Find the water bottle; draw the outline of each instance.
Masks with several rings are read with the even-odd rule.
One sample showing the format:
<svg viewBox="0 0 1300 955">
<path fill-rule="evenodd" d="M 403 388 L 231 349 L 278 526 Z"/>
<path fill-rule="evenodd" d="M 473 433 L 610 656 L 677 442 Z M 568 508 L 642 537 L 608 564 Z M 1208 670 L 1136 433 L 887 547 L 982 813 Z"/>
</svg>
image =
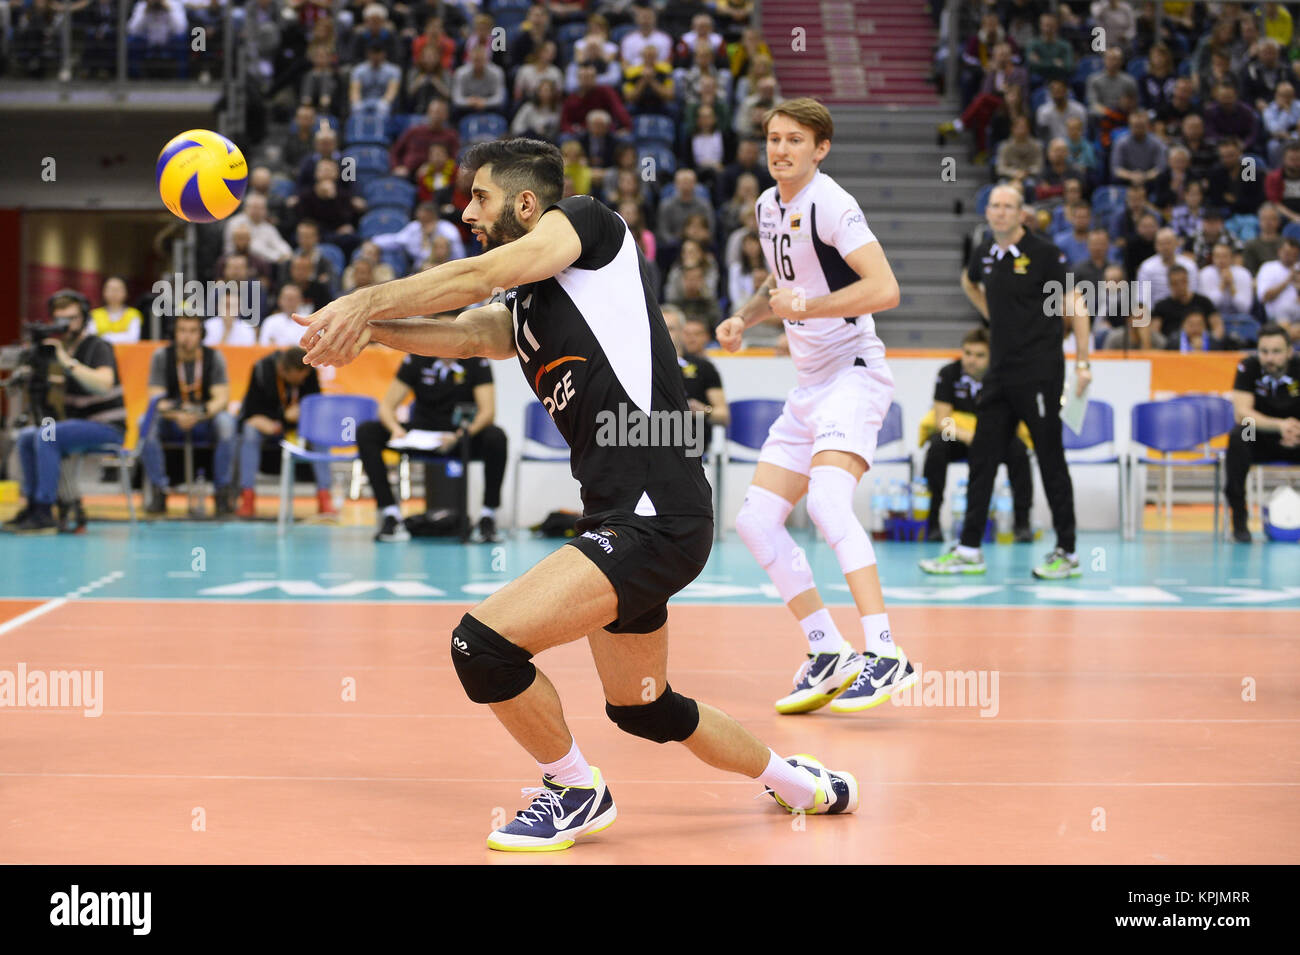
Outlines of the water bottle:
<svg viewBox="0 0 1300 955">
<path fill-rule="evenodd" d="M 872 533 L 880 533 L 884 531 L 889 504 L 889 498 L 886 487 L 879 481 L 873 481 L 871 503 Z"/>
<path fill-rule="evenodd" d="M 912 518 L 917 521 L 926 521 L 929 517 L 931 502 L 931 497 L 926 479 L 922 477 L 915 482 L 912 494 Z"/>
<path fill-rule="evenodd" d="M 196 477 L 190 488 L 190 497 L 189 508 L 190 516 L 196 518 L 202 518 L 206 516 L 206 475 L 204 469 L 199 469 Z"/>
<path fill-rule="evenodd" d="M 898 519 L 906 518 L 910 510 L 910 506 L 909 491 L 906 482 L 898 479 L 894 484 L 894 488 L 893 511 Z"/>
<path fill-rule="evenodd" d="M 952 538 L 956 540 L 960 537 L 967 507 L 967 479 L 963 478 L 958 483 L 952 502 Z"/>
<path fill-rule="evenodd" d="M 1014 524 L 1013 501 L 1009 483 L 1004 481 L 998 492 L 995 500 L 996 542 L 1001 543 L 1011 543 L 1014 539 Z"/>
</svg>

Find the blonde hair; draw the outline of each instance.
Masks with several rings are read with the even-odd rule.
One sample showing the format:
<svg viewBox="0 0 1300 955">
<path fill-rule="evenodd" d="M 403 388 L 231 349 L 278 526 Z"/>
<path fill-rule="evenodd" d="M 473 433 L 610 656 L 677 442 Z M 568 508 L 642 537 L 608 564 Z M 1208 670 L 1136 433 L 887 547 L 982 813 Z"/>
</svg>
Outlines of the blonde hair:
<svg viewBox="0 0 1300 955">
<path fill-rule="evenodd" d="M 814 137 L 814 145 L 818 145 L 823 141 L 830 141 L 833 137 L 833 121 L 829 110 L 817 100 L 807 97 L 784 100 L 771 108 L 765 113 L 762 126 L 765 136 L 771 120 L 778 115 L 783 115 L 812 130 Z"/>
</svg>

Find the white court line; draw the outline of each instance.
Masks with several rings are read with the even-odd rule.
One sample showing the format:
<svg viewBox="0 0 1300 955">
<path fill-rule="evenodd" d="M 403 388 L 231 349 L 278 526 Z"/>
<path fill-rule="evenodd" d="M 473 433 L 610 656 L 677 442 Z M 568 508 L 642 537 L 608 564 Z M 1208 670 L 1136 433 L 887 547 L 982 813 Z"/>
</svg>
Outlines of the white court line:
<svg viewBox="0 0 1300 955">
<path fill-rule="evenodd" d="M 1273 602 L 1269 606 L 1172 604 L 1165 603 L 1148 605 L 1119 603 L 1104 605 L 1076 603 L 975 604 L 968 605 L 939 601 L 925 602 L 895 601 L 893 607 L 902 610 L 922 610 L 953 609 L 964 613 L 983 610 L 1016 611 L 1020 612 L 1051 610 L 1130 614 L 1134 612 L 1213 612 L 1239 615 L 1245 609 L 1252 613 L 1295 614 L 1296 607 L 1278 605 L 1300 600 L 1299 596 Z M 482 601 L 478 598 L 377 599 L 341 598 L 304 599 L 288 596 L 276 599 L 245 597 L 213 597 L 194 595 L 183 597 L 92 597 L 92 602 L 160 603 L 198 603 L 302 606 L 405 606 L 426 608 L 432 605 L 473 607 Z M 689 599 L 672 605 L 674 609 L 695 608 L 738 608 L 781 609 L 779 602 L 757 603 Z M 28 595 L 0 595 L 0 599 L 17 600 L 42 599 Z M 831 611 L 853 608 L 851 603 L 826 605 Z M 1172 639 L 1184 639 L 1184 634 L 1171 634 Z M 1238 634 L 1225 633 L 1215 637 L 1234 637 Z"/>
<path fill-rule="evenodd" d="M 124 717 L 257 718 L 425 719 L 473 719 L 496 720 L 492 713 L 363 713 L 327 712 L 227 711 L 106 711 L 103 716 Z M 1118 724 L 1140 723 L 1149 724 L 1243 724 L 1300 723 L 1300 718 L 1049 718 L 952 717 L 936 718 L 932 722 L 955 723 L 972 723 L 980 725 L 1007 724 Z M 68 715 L 66 709 L 46 707 L 14 708 L 13 713 Z M 972 710 L 980 708 L 973 704 L 968 706 L 928 707 L 918 705 L 898 706 L 902 710 Z M 607 722 L 604 716 L 566 715 L 565 720 Z M 756 720 L 767 714 L 741 717 L 747 720 Z"/>
<path fill-rule="evenodd" d="M 9 620 L 0 625 L 0 636 L 60 607 L 68 602 L 69 597 L 62 597 L 49 600 L 44 603 Z"/>
<path fill-rule="evenodd" d="M 461 784 L 519 784 L 525 777 L 500 779 L 429 777 L 304 776 L 216 774 L 42 773 L 0 772 L 0 778 L 136 779 L 147 780 L 267 781 L 274 782 L 346 782 Z M 869 780 L 867 785 L 902 787 L 1084 787 L 1145 788 L 1184 787 L 1189 788 L 1300 787 L 1300 782 L 1202 782 L 1168 781 L 1160 782 L 1050 781 L 891 781 Z M 710 779 L 706 780 L 648 779 L 620 779 L 619 785 L 676 785 L 705 787 L 719 785 L 755 787 L 755 780 Z"/>
<path fill-rule="evenodd" d="M 49 599 L 44 603 L 0 625 L 0 636 L 12 631 L 33 620 L 62 606 L 71 600 L 76 600 L 86 594 L 125 575 L 123 571 L 114 571 L 66 594 L 62 597 Z"/>
</svg>

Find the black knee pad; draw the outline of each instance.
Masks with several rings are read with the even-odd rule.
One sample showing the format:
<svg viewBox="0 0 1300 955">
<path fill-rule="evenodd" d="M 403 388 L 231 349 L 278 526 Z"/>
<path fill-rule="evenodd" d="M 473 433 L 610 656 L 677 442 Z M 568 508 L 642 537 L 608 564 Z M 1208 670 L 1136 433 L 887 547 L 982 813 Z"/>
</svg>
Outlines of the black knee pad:
<svg viewBox="0 0 1300 955">
<path fill-rule="evenodd" d="M 668 685 L 662 695 L 652 703 L 632 706 L 617 706 L 606 703 L 606 714 L 624 732 L 658 743 L 687 740 L 694 732 L 699 724 L 699 710 L 696 701 L 678 694 Z"/>
<path fill-rule="evenodd" d="M 536 668 L 531 662 L 531 654 L 503 637 L 467 613 L 453 632 L 451 644 L 451 655 L 454 666 L 470 701 L 483 704 L 503 702 L 518 696 L 530 687 L 535 680 Z"/>
</svg>

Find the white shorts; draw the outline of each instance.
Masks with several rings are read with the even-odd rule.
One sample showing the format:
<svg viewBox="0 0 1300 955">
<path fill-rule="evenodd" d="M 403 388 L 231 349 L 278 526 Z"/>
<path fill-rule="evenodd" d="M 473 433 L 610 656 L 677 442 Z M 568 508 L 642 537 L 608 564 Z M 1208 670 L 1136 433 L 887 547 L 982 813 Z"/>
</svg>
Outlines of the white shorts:
<svg viewBox="0 0 1300 955">
<path fill-rule="evenodd" d="M 875 367 L 848 366 L 825 382 L 794 389 L 787 398 L 782 413 L 773 425 L 761 450 L 759 460 L 808 476 L 813 456 L 821 451 L 834 450 L 856 454 L 872 465 L 879 431 L 893 400 L 894 381 L 888 366 L 882 361 Z"/>
</svg>

